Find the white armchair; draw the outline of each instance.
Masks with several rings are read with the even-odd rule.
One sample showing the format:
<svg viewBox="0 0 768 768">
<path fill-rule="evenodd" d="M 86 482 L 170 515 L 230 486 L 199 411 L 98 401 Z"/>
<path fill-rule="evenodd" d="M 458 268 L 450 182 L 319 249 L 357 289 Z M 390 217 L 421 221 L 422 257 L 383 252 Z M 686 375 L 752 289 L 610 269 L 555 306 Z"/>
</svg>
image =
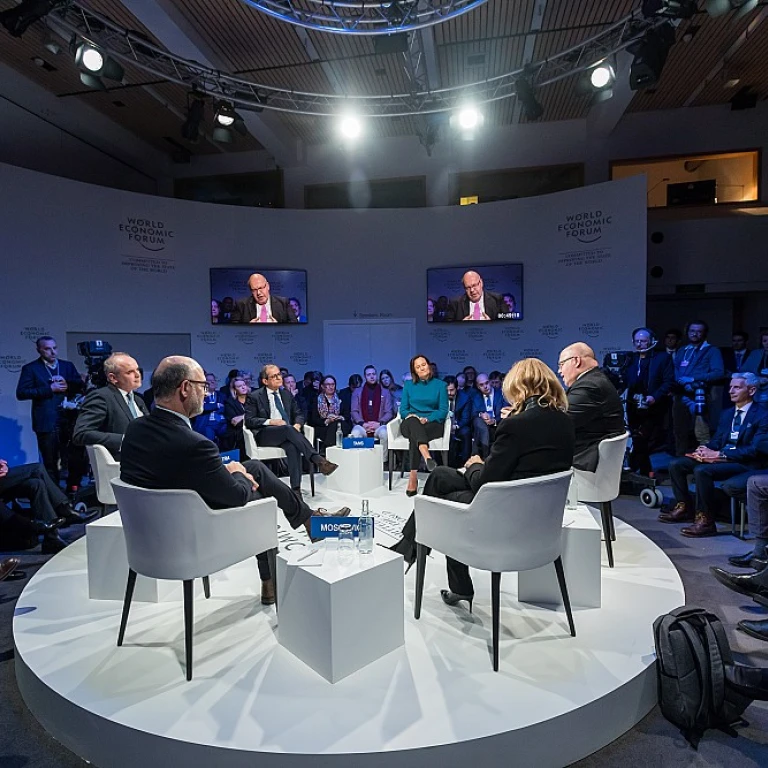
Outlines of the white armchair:
<svg viewBox="0 0 768 768">
<path fill-rule="evenodd" d="M 262 552 L 267 552 L 271 573 L 276 585 L 277 519 L 277 501 L 273 498 L 257 500 L 238 508 L 212 510 L 196 492 L 188 490 L 157 490 L 140 488 L 115 479 L 112 483 L 123 525 L 129 569 L 117 646 L 122 646 L 137 574 L 159 579 L 181 580 L 183 584 L 185 628 L 186 680 L 192 680 L 193 579 L 202 577 L 206 599 L 210 596 L 209 575 Z"/>
<path fill-rule="evenodd" d="M 86 446 L 87 453 L 94 477 L 97 499 L 102 505 L 104 514 L 117 504 L 111 484 L 112 479 L 120 478 L 120 462 L 114 459 L 107 449 L 101 445 Z"/>
<path fill-rule="evenodd" d="M 256 439 L 253 431 L 244 426 L 243 427 L 246 454 L 252 459 L 258 459 L 259 461 L 278 460 L 286 458 L 286 453 L 280 447 L 267 447 L 257 445 Z M 315 446 L 315 431 L 313 427 L 308 425 L 304 425 L 303 430 L 303 434 L 312 445 Z M 311 496 L 315 496 L 315 465 L 309 461 L 310 475 Z"/>
<path fill-rule="evenodd" d="M 402 419 L 399 414 L 387 424 L 388 448 L 388 472 L 389 490 L 392 490 L 392 478 L 395 453 L 402 454 L 409 450 L 409 440 L 402 435 L 400 430 Z M 429 442 L 429 451 L 441 451 L 444 465 L 448 466 L 448 454 L 450 449 L 451 429 L 451 419 L 446 417 L 443 435 Z M 404 462 L 401 455 L 401 479 L 404 473 Z"/>
<path fill-rule="evenodd" d="M 578 501 L 588 504 L 597 504 L 601 512 L 603 534 L 605 541 L 609 567 L 614 568 L 612 543 L 615 539 L 615 531 L 612 512 L 612 501 L 618 498 L 624 457 L 629 436 L 629 432 L 619 436 L 602 440 L 598 445 L 599 457 L 596 472 L 574 469 Z"/>
<path fill-rule="evenodd" d="M 414 506 L 416 526 L 417 567 L 414 615 L 417 620 L 420 616 L 428 547 L 432 548 L 471 567 L 492 571 L 493 669 L 498 672 L 499 658 L 499 612 L 501 572 L 524 571 L 554 563 L 571 635 L 576 635 L 561 558 L 564 508 L 572 471 L 568 471 L 523 480 L 489 483 L 482 486 L 469 505 L 421 495 L 416 497 Z"/>
</svg>

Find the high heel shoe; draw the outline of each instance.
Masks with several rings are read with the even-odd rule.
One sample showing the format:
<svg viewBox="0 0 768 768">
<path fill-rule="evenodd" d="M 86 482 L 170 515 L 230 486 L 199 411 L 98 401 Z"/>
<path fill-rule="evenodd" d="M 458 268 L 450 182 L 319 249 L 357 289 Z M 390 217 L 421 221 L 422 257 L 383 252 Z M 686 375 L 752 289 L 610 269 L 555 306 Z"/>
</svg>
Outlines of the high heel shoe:
<svg viewBox="0 0 768 768">
<path fill-rule="evenodd" d="M 408 497 L 412 497 L 418 494 L 418 488 L 415 489 L 411 490 L 410 489 L 406 489 L 406 494 Z"/>
<path fill-rule="evenodd" d="M 437 466 L 436 461 L 432 458 L 428 458 L 425 462 L 426 467 L 427 471 L 431 473 L 431 472 L 435 470 Z"/>
<path fill-rule="evenodd" d="M 472 605 L 474 596 L 472 595 L 467 596 L 454 593 L 449 590 L 442 589 L 440 593 L 444 603 L 450 606 L 456 606 L 461 601 L 468 601 L 469 607 L 469 612 L 472 613 Z"/>
<path fill-rule="evenodd" d="M 408 567 L 405 571 L 406 575 L 416 561 L 416 547 L 414 543 L 403 538 L 402 538 L 388 549 L 402 555 Z"/>
</svg>

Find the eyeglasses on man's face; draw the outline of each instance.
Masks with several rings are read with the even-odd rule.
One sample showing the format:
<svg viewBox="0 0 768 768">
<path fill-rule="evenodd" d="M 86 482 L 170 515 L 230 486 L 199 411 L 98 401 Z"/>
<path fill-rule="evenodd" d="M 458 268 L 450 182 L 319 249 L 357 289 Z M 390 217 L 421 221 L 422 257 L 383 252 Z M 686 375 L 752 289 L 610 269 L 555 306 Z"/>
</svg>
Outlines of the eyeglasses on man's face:
<svg viewBox="0 0 768 768">
<path fill-rule="evenodd" d="M 203 387 L 205 392 L 209 392 L 214 391 L 210 384 L 206 381 L 200 381 L 196 380 L 186 379 L 187 382 L 194 384 L 200 385 Z"/>
<path fill-rule="evenodd" d="M 562 360 L 558 361 L 558 369 L 562 369 L 566 362 L 567 362 L 574 359 L 579 356 L 571 356 L 566 358 Z"/>
<path fill-rule="evenodd" d="M 279 373 L 274 373 L 267 376 L 266 378 L 270 380 L 278 379 L 282 379 L 282 374 L 278 372 Z"/>
</svg>

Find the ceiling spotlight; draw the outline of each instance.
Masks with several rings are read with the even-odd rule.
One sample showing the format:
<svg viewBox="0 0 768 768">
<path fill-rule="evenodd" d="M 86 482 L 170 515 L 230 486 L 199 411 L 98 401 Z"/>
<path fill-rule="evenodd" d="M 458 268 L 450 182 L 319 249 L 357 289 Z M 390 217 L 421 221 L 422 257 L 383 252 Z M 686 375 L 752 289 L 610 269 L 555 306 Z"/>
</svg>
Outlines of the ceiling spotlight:
<svg viewBox="0 0 768 768">
<path fill-rule="evenodd" d="M 725 14 L 733 10 L 737 12 L 736 18 L 739 18 L 755 9 L 758 4 L 758 0 L 707 0 L 705 4 L 705 9 L 708 14 L 713 17 L 717 17 Z"/>
<path fill-rule="evenodd" d="M 468 106 L 463 108 L 459 111 L 457 119 L 459 128 L 466 131 L 471 131 L 479 127 L 483 120 L 482 114 L 473 106 Z"/>
<path fill-rule="evenodd" d="M 219 102 L 216 106 L 216 110 L 215 119 L 216 123 L 224 127 L 230 127 L 235 123 L 237 116 L 232 106 L 225 102 Z"/>
<path fill-rule="evenodd" d="M 122 82 L 124 75 L 123 67 L 119 63 L 92 44 L 87 42 L 83 42 L 76 46 L 75 55 L 75 63 L 81 71 L 80 78 L 83 83 L 89 87 L 100 90 L 107 90 L 101 78 Z"/>
<path fill-rule="evenodd" d="M 22 37 L 31 24 L 43 18 L 55 8 L 64 4 L 64 0 L 22 0 L 19 4 L 0 13 L 0 23 L 13 37 Z"/>
<path fill-rule="evenodd" d="M 590 72 L 589 78 L 591 86 L 595 89 L 601 90 L 612 85 L 615 80 L 615 74 L 613 68 L 607 64 L 601 63 L 594 67 Z"/>
<path fill-rule="evenodd" d="M 343 137 L 347 139 L 354 140 L 361 136 L 363 127 L 359 118 L 353 115 L 347 115 L 342 117 L 339 123 L 339 130 Z"/>
<path fill-rule="evenodd" d="M 195 143 L 199 140 L 201 133 L 200 128 L 204 118 L 205 108 L 204 97 L 197 92 L 190 92 L 188 95 L 187 117 L 181 128 L 181 136 L 190 142 Z"/>
<path fill-rule="evenodd" d="M 90 72 L 95 74 L 101 71 L 104 65 L 104 56 L 98 49 L 84 43 L 79 46 L 76 58 L 76 63 L 86 69 Z"/>
<path fill-rule="evenodd" d="M 630 89 L 637 90 L 652 87 L 658 83 L 670 49 L 675 41 L 675 30 L 670 22 L 666 22 L 658 27 L 648 30 L 642 39 L 630 45 L 627 49 L 634 57 L 630 70 Z"/>
<path fill-rule="evenodd" d="M 515 82 L 516 95 L 521 105 L 524 116 L 530 121 L 538 120 L 544 114 L 544 108 L 536 99 L 533 86 L 530 80 L 523 76 L 519 76 Z"/>
</svg>

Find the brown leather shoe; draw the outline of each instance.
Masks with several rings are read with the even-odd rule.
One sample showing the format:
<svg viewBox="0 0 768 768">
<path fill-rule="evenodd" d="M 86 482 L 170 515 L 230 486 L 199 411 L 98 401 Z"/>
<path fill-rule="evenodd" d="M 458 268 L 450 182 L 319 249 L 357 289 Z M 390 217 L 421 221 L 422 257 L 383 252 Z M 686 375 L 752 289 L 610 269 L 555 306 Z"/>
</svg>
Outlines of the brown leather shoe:
<svg viewBox="0 0 768 768">
<path fill-rule="evenodd" d="M 710 517 L 705 513 L 701 512 L 696 512 L 694 525 L 682 528 L 681 534 L 687 537 L 705 537 L 717 535 L 718 531 L 714 519 Z"/>
<path fill-rule="evenodd" d="M 694 521 L 694 517 L 693 513 L 687 510 L 687 506 L 685 502 L 678 502 L 670 511 L 661 513 L 658 517 L 659 522 L 666 523 L 679 523 L 692 522 Z"/>
<path fill-rule="evenodd" d="M 16 557 L 9 557 L 0 562 L 0 581 L 6 579 L 19 565 L 21 561 Z"/>
<path fill-rule="evenodd" d="M 321 473 L 326 476 L 331 475 L 339 466 L 323 457 L 320 457 L 320 460 L 317 465 L 318 468 Z"/>
<path fill-rule="evenodd" d="M 273 579 L 262 580 L 261 593 L 261 603 L 264 605 L 273 605 L 276 601 Z"/>
</svg>

